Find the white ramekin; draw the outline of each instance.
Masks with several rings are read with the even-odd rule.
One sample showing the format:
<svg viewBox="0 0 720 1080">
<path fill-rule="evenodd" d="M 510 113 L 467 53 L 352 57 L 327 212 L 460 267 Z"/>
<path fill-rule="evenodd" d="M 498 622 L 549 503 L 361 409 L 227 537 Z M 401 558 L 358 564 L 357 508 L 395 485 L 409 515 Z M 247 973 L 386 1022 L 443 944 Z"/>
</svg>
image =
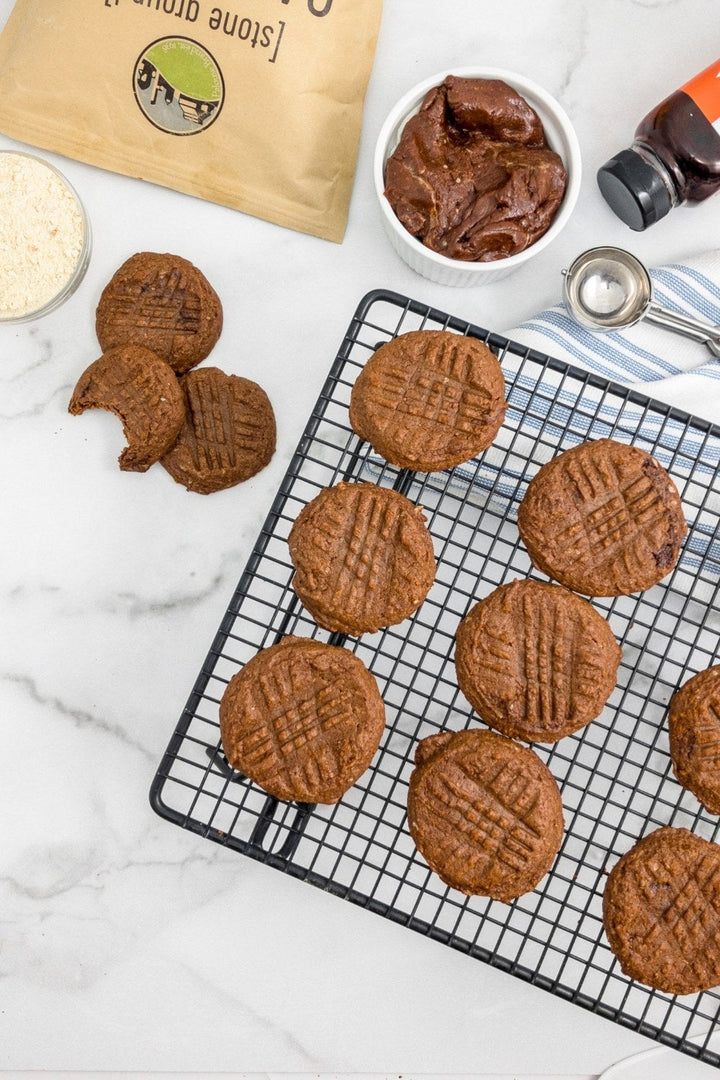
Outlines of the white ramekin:
<svg viewBox="0 0 720 1080">
<path fill-rule="evenodd" d="M 384 229 L 395 251 L 414 270 L 426 278 L 445 285 L 460 286 L 478 285 L 500 279 L 528 261 L 549 245 L 565 226 L 577 201 L 581 179 L 581 156 L 578 140 L 567 114 L 557 101 L 541 87 L 529 79 L 510 71 L 492 68 L 465 67 L 442 72 L 428 77 L 408 91 L 395 105 L 382 125 L 376 144 L 373 163 L 373 179 Z M 429 90 L 441 84 L 448 75 L 469 78 L 500 79 L 515 89 L 536 111 L 542 122 L 548 144 L 562 159 L 567 172 L 567 185 L 562 202 L 550 227 L 536 242 L 521 252 L 503 259 L 486 262 L 455 260 L 429 249 L 407 231 L 396 216 L 384 194 L 385 163 L 397 145 L 407 120 L 419 110 L 422 101 Z"/>
</svg>

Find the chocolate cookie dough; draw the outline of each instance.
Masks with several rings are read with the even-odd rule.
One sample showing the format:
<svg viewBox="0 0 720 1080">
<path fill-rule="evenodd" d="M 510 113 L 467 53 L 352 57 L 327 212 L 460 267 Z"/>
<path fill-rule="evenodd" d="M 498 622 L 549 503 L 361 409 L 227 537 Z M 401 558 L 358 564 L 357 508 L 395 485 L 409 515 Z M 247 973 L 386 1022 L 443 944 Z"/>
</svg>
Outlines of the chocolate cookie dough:
<svg viewBox="0 0 720 1080">
<path fill-rule="evenodd" d="M 675 566 L 687 527 L 678 490 L 669 474 L 650 454 L 633 446 L 608 439 L 583 443 L 556 456 L 541 468 L 529 484 L 518 511 L 518 529 L 534 566 L 569 588 L 591 596 L 616 596 L 645 590 L 663 579 Z"/>
<path fill-rule="evenodd" d="M 69 413 L 78 415 L 89 409 L 97 408 L 109 410 L 121 420 L 127 445 L 119 456 L 119 467 L 125 471 L 144 472 L 164 455 L 176 440 L 185 419 L 184 397 L 175 374 L 167 363 L 150 350 L 136 345 L 125 345 L 108 350 L 82 373 L 76 385 L 69 404 Z"/>
<path fill-rule="evenodd" d="M 500 586 L 473 607 L 457 627 L 455 659 L 458 684 L 468 701 L 487 724 L 508 736 L 535 742 L 553 742 L 575 731 L 599 715 L 615 685 L 621 652 L 607 621 L 585 599 L 559 585 L 525 579 Z"/>
<path fill-rule="evenodd" d="M 249 479 L 267 465 L 275 451 L 276 429 L 274 412 L 266 393 L 257 383 L 239 376 L 229 375 L 214 367 L 203 367 L 189 372 L 179 380 L 186 402 L 185 421 L 177 439 L 161 463 L 174 479 L 190 491 L 207 494 L 227 488 Z"/>
<path fill-rule="evenodd" d="M 541 121 L 529 104 L 507 83 L 493 79 L 467 79 L 451 75 L 426 95 L 419 112 L 407 121 L 398 145 L 385 164 L 385 196 L 402 225 L 426 246 L 450 258 L 469 261 L 490 261 L 516 254 L 534 243 L 551 225 L 565 192 L 567 176 L 561 157 L 548 147 Z"/>
<path fill-rule="evenodd" d="M 288 540 L 291 559 L 295 568 L 293 586 L 300 599 L 319 625 L 330 630 L 356 635 L 374 632 L 383 627 L 400 623 L 421 605 L 434 581 L 436 568 L 432 541 L 422 510 L 396 491 L 366 482 L 362 483 L 343 483 L 324 489 L 302 509 L 291 529 Z"/>
<path fill-rule="evenodd" d="M 308 639 L 290 636 L 256 654 L 230 681 L 220 702 L 220 721 L 223 750 L 230 764 L 278 799 L 315 803 L 335 803 L 359 778 L 371 762 L 384 731 L 385 708 L 375 680 L 362 661 L 347 649 Z"/>
<path fill-rule="evenodd" d="M 670 753 L 675 774 L 679 782 L 696 796 L 702 805 L 713 814 L 720 814 L 720 665 L 715 665 L 700 672 L 689 679 L 672 697 L 668 717 Z"/>
<path fill-rule="evenodd" d="M 564 828 L 561 798 L 557 782 L 539 756 L 531 749 L 491 731 L 470 730 L 429 736 L 417 744 L 416 765 L 410 778 L 408 801 L 408 827 L 415 843 L 432 870 L 449 886 L 466 894 L 487 896 L 506 902 L 535 888 L 552 864 L 560 845 Z"/>
<path fill-rule="evenodd" d="M 351 393 L 349 416 L 352 428 L 389 462 L 402 468 L 424 471 L 449 469 L 467 460 L 491 445 L 503 421 L 506 407 L 504 377 L 497 357 L 486 345 L 474 338 L 442 330 L 419 330 L 403 334 L 382 345 L 367 362 L 356 380 Z"/>
<path fill-rule="evenodd" d="M 179 374 L 186 372 L 207 356 L 217 341 L 222 329 L 223 317 L 221 302 L 202 272 L 189 261 L 177 255 L 165 253 L 140 252 L 132 256 L 118 269 L 102 292 L 96 313 L 96 334 L 103 350 L 126 344 L 142 345 L 156 352 Z"/>
<path fill-rule="evenodd" d="M 699 992 L 720 984 L 720 846 L 702 839 L 685 829 L 667 826 L 656 830 L 639 841 L 620 859 L 608 876 L 603 896 L 603 921 L 608 941 L 626 976 L 671 994 L 689 994 Z"/>
</svg>

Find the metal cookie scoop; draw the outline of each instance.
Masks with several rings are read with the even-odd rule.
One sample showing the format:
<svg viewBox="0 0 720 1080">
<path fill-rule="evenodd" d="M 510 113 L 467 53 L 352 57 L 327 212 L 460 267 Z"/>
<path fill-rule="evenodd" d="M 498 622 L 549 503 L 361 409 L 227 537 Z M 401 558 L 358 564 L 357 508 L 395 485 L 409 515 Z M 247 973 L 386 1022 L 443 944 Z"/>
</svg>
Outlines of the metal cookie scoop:
<svg viewBox="0 0 720 1080">
<path fill-rule="evenodd" d="M 588 250 L 577 257 L 568 270 L 562 270 L 564 278 L 564 302 L 570 313 L 579 324 L 591 329 L 605 331 L 622 329 L 633 325 L 644 318 L 665 328 L 705 343 L 713 354 L 720 357 L 720 328 L 662 306 L 652 301 L 652 284 L 648 272 L 641 262 L 628 252 L 615 247 L 597 247 Z"/>
</svg>

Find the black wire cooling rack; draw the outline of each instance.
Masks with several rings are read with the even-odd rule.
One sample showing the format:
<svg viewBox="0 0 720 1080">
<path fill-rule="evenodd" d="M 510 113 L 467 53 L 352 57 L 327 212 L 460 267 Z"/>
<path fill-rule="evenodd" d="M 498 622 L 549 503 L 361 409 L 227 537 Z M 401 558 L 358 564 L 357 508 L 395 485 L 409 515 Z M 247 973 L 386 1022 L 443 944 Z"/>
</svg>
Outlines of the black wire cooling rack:
<svg viewBox="0 0 720 1080">
<path fill-rule="evenodd" d="M 720 1002 L 717 991 L 679 998 L 656 992 L 623 976 L 605 940 L 600 913 L 605 878 L 617 859 L 649 830 L 671 823 L 715 840 L 719 824 L 673 778 L 665 719 L 670 695 L 691 675 L 720 660 L 720 486 L 720 429 L 393 292 L 375 291 L 362 299 L 153 781 L 151 803 L 158 815 L 194 832 L 342 897 L 718 1068 L 720 1047 L 710 1042 Z M 536 574 L 518 537 L 515 511 L 530 478 L 545 461 L 577 442 L 604 436 L 633 443 L 657 456 L 679 485 L 690 531 L 672 576 L 642 594 L 593 602 L 609 620 L 624 653 L 616 688 L 599 719 L 552 746 L 534 746 L 561 786 L 566 824 L 564 842 L 553 867 L 536 890 L 508 904 L 464 896 L 442 884 L 417 853 L 406 827 L 407 784 L 417 740 L 442 729 L 456 730 L 480 723 L 457 688 L 452 654 L 457 623 L 475 602 L 501 583 Z M 218 704 L 230 677 L 256 653 L 290 633 L 346 645 L 373 671 L 386 704 L 387 731 L 369 771 L 334 807 L 278 802 L 228 767 L 219 742 Z M 436 583 L 415 615 L 399 625 L 355 640 L 318 629 L 295 596 L 286 537 L 300 509 L 325 486 L 359 478 L 394 487 L 425 508 L 438 562 Z M 420 328 L 447 329 L 483 339 L 496 352 L 504 369 L 509 407 L 501 434 L 479 460 L 448 473 L 416 474 L 388 466 L 351 432 L 348 421 L 349 394 L 357 374 L 378 345 L 399 334 Z"/>
</svg>

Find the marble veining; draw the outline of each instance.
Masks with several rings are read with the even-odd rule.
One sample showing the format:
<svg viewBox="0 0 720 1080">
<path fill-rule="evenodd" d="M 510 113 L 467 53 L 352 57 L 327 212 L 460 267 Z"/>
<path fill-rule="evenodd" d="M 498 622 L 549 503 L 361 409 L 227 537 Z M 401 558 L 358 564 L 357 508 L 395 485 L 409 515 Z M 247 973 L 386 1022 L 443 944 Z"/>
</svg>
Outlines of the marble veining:
<svg viewBox="0 0 720 1080">
<path fill-rule="evenodd" d="M 716 58 L 710 0 L 621 0 L 596 6 L 557 0 L 491 6 L 473 1 L 387 0 L 368 94 L 348 230 L 342 245 L 330 244 L 154 186 L 49 155 L 82 194 L 93 224 L 94 251 L 88 274 L 74 297 L 39 323 L 0 326 L 0 492 L 2 500 L 0 715 L 0 1078 L 40 1069 L 46 1079 L 67 1071 L 254 1075 L 424 1074 L 594 1077 L 619 1058 L 648 1049 L 646 1039 L 158 818 L 148 803 L 149 786 L 358 301 L 369 289 L 389 288 L 503 333 L 560 298 L 561 272 L 582 249 L 601 243 L 629 247 L 650 266 L 703 251 L 720 233 L 720 200 L 675 212 L 646 234 L 631 234 L 603 203 L 594 181 L 597 166 L 628 143 L 635 125 L 655 102 Z M 521 72 L 559 97 L 577 128 L 585 163 L 582 190 L 573 219 L 557 242 L 513 276 L 482 288 L 453 290 L 415 276 L 388 248 L 374 201 L 370 160 L 385 112 L 412 84 L 434 72 L 477 62 Z M 245 485 L 207 497 L 188 494 L 157 465 L 145 475 L 122 474 L 116 466 L 123 438 L 118 418 L 98 411 L 71 418 L 66 409 L 76 378 L 98 354 L 93 312 L 104 283 L 129 253 L 173 250 L 202 266 L 224 302 L 226 327 L 209 362 L 261 382 L 275 405 L 279 443 L 271 465 Z M 682 1080 L 712 1075 L 707 1067 L 682 1059 Z M 11 10 L 11 0 L 0 0 L 0 28 Z M 0 149 L 18 145 L 0 134 Z"/>
</svg>

